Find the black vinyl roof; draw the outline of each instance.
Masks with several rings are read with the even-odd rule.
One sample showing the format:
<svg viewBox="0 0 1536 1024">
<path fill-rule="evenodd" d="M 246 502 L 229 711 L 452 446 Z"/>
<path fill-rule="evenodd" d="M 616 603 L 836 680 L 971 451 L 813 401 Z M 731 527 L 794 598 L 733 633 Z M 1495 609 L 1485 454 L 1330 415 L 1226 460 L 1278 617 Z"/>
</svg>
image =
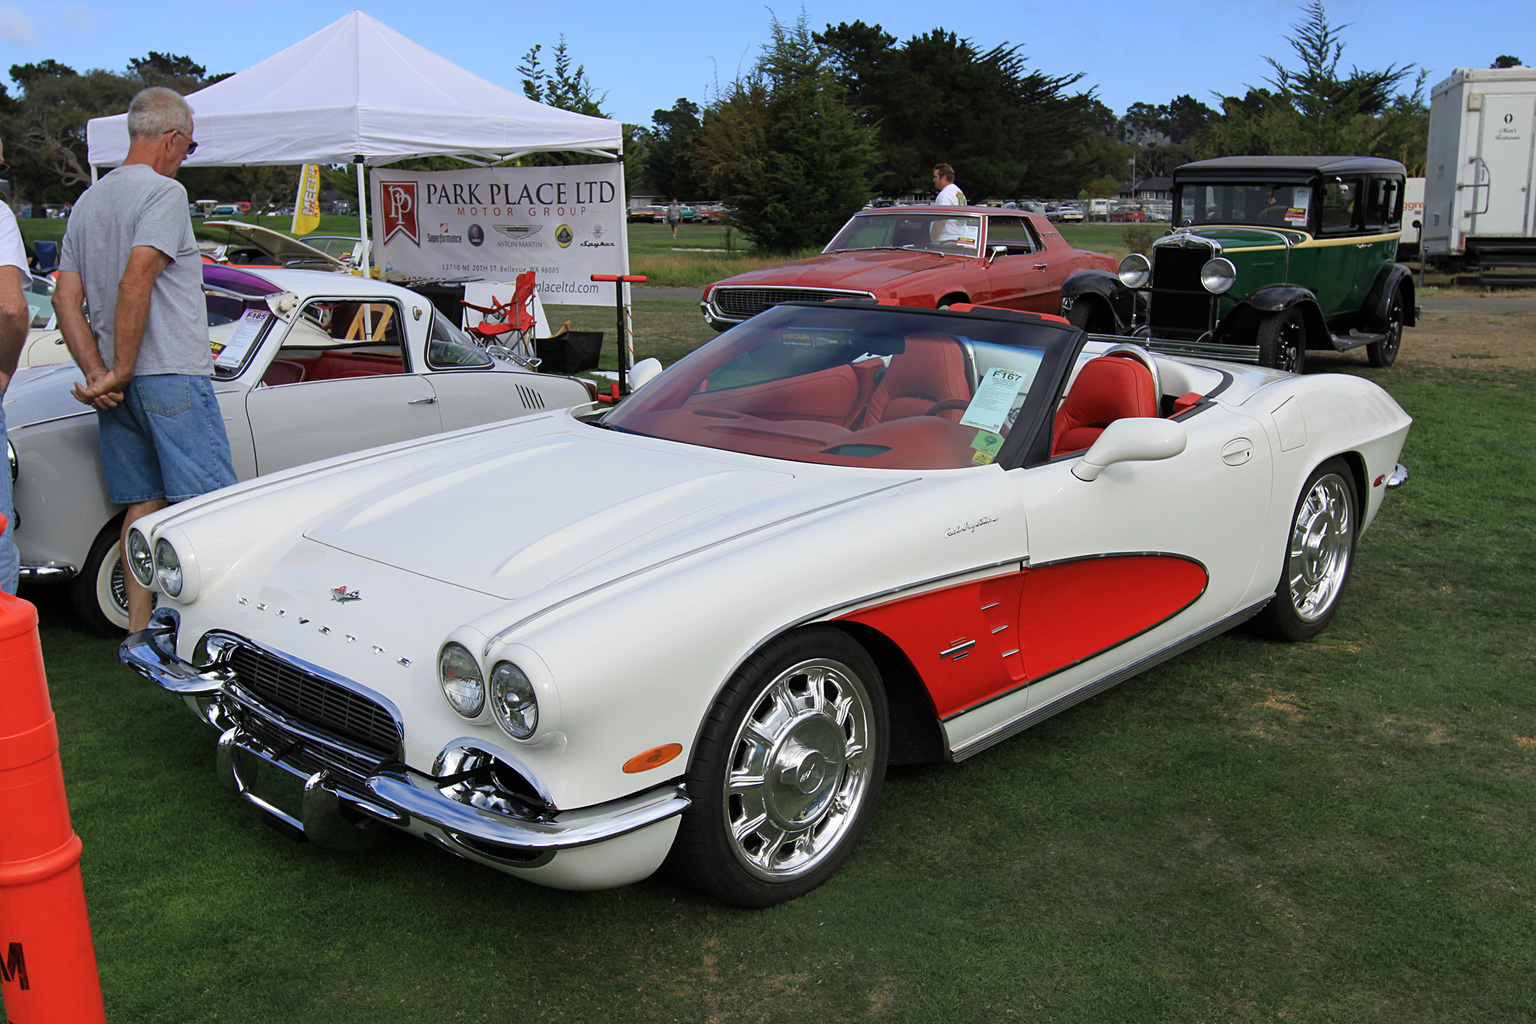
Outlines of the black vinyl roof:
<svg viewBox="0 0 1536 1024">
<path fill-rule="evenodd" d="M 1232 156 L 1191 162 L 1178 167 L 1174 173 L 1176 179 L 1203 178 L 1256 178 L 1261 180 L 1267 177 L 1290 178 L 1310 177 L 1315 174 L 1332 175 L 1369 173 L 1405 175 L 1405 168 L 1400 162 L 1388 159 L 1356 156 Z"/>
</svg>

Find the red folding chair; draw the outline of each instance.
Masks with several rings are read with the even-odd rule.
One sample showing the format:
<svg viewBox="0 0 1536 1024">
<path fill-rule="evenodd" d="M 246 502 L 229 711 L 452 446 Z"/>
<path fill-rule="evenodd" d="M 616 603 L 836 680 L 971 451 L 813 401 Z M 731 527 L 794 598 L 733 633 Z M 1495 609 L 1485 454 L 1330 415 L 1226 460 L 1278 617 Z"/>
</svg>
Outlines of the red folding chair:
<svg viewBox="0 0 1536 1024">
<path fill-rule="evenodd" d="M 468 332 L 490 344 L 503 347 L 525 361 L 536 359 L 534 341 L 535 319 L 533 308 L 535 271 L 528 271 L 516 277 L 513 296 L 505 303 L 500 302 L 495 295 L 491 295 L 491 306 L 485 307 L 463 300 L 463 305 L 481 313 L 482 319 L 478 325 L 466 328 Z"/>
</svg>

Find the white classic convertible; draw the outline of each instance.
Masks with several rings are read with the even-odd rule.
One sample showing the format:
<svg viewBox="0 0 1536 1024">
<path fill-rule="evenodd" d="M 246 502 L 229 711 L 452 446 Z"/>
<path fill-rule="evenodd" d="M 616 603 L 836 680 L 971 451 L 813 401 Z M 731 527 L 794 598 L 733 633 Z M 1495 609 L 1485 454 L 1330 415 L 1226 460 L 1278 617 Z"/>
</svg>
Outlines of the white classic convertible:
<svg viewBox="0 0 1536 1024">
<path fill-rule="evenodd" d="M 728 903 L 763 907 L 807 892 L 837 871 L 866 829 L 888 763 L 966 757 L 1247 619 L 1277 639 L 1306 639 L 1334 615 L 1361 535 L 1406 473 L 1397 462 L 1411 419 L 1373 383 L 1345 375 L 1299 376 L 1096 343 L 1058 318 L 966 307 L 935 311 L 839 303 L 781 305 L 718 337 L 609 410 L 587 405 L 279 473 L 146 518 L 129 533 L 131 567 L 161 598 L 151 627 L 126 639 L 121 657 L 215 728 L 221 777 L 280 826 L 322 843 L 351 847 L 398 828 L 533 882 L 578 889 L 628 884 L 667 864 L 686 881 Z"/>
<path fill-rule="evenodd" d="M 390 284 L 340 274 L 301 270 L 246 271 L 205 265 L 204 284 L 215 363 L 214 388 L 223 414 L 237 475 L 243 479 L 345 452 L 592 400 L 593 388 L 573 378 L 534 373 L 475 344 L 419 294 Z M 128 627 L 119 545 L 122 507 L 109 502 L 102 473 L 95 413 L 71 397 L 72 384 L 83 379 L 72 361 L 55 367 L 21 370 L 4 396 L 15 507 L 15 532 L 24 580 L 72 582 L 75 607 L 88 624 L 108 633 Z"/>
</svg>

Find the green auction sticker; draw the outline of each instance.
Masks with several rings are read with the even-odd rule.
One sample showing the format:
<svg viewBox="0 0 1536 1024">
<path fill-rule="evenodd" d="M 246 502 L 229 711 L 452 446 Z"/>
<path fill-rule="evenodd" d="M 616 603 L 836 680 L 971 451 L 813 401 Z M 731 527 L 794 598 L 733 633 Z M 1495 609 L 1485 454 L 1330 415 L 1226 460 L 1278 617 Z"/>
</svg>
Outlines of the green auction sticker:
<svg viewBox="0 0 1536 1024">
<path fill-rule="evenodd" d="M 970 446 L 977 451 L 973 458 L 973 464 L 987 464 L 994 460 L 1003 442 L 1003 438 L 994 432 L 980 430 Z"/>
</svg>

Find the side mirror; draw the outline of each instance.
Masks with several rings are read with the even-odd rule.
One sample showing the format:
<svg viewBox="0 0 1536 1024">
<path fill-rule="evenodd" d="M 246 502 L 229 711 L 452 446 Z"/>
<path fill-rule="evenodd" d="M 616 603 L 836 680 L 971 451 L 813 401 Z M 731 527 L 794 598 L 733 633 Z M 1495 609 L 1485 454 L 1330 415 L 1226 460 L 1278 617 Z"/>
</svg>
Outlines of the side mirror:
<svg viewBox="0 0 1536 1024">
<path fill-rule="evenodd" d="M 1109 425 L 1072 470 L 1073 474 L 1084 481 L 1093 481 L 1105 469 L 1117 463 L 1131 461 L 1155 461 L 1167 459 L 1182 453 L 1187 445 L 1187 431 L 1183 425 L 1171 420 L 1147 417 L 1118 419 Z"/>
<path fill-rule="evenodd" d="M 1007 255 L 1009 249 L 1004 245 L 993 245 L 988 252 L 987 261 L 990 264 L 1001 256 Z"/>
</svg>

